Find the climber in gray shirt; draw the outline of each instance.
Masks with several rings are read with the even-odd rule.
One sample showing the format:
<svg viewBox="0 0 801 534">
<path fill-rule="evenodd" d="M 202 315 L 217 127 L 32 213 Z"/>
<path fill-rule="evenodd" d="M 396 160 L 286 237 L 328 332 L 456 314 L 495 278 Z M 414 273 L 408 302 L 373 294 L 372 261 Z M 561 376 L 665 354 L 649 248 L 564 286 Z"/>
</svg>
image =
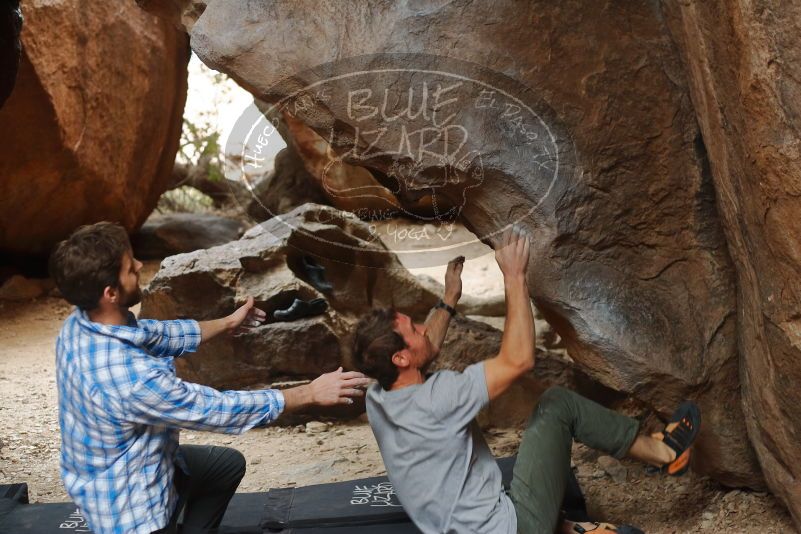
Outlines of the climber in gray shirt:
<svg viewBox="0 0 801 534">
<path fill-rule="evenodd" d="M 527 284 L 527 269 L 530 241 L 524 231 L 510 227 L 494 244 L 496 259 L 504 276 L 507 314 L 499 355 L 467 367 L 463 372 L 441 371 L 426 376 L 426 370 L 438 353 L 460 295 L 463 257 L 448 263 L 444 296 L 423 324 L 415 324 L 411 318 L 392 309 L 376 309 L 361 318 L 353 333 L 353 363 L 365 374 L 378 380 L 367 392 L 367 413 L 390 479 L 410 518 L 424 534 L 553 534 L 558 527 L 562 533 L 641 533 L 634 527 L 559 519 L 570 470 L 571 445 L 574 439 L 619 458 L 629 456 L 655 466 L 674 476 L 687 471 L 693 443 L 700 427 L 700 414 L 694 402 L 682 402 L 663 431 L 650 436 L 638 435 L 638 422 L 605 408 L 566 389 L 550 388 L 542 395 L 522 437 L 509 494 L 503 490 L 500 471 L 474 419 L 480 410 L 508 389 L 517 378 L 534 368 L 534 324 Z"/>
</svg>

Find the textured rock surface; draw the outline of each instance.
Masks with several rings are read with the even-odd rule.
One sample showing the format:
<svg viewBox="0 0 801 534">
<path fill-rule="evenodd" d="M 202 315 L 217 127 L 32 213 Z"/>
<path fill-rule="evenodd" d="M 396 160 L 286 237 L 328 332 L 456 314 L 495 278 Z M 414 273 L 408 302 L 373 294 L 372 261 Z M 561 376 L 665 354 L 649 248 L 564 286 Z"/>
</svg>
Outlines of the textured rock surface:
<svg viewBox="0 0 801 534">
<path fill-rule="evenodd" d="M 248 5 L 248 32 L 240 32 L 241 10 L 235 3 L 215 2 L 183 18 L 195 50 L 205 62 L 229 74 L 254 93 L 289 106 L 295 116 L 327 140 L 346 161 L 397 178 L 399 199 L 406 204 L 438 186 L 438 195 L 463 209 L 457 215 L 483 237 L 514 220 L 534 234 L 530 272 L 532 295 L 576 360 L 594 376 L 610 387 L 635 394 L 666 414 L 684 396 L 698 399 L 706 416 L 696 467 L 729 484 L 761 485 L 762 479 L 746 435 L 739 388 L 734 272 L 716 211 L 714 191 L 681 63 L 657 4 L 573 2 L 399 3 L 378 0 L 359 4 L 333 2 L 269 2 Z M 431 81 L 432 92 L 453 80 L 442 71 L 461 74 L 469 79 L 426 107 L 428 113 L 403 113 L 413 83 L 420 97 L 422 81 Z M 444 146 L 437 155 L 423 150 L 425 129 L 438 121 L 440 135 L 452 118 L 470 137 L 434 140 Z M 298 90 L 344 71 L 382 73 L 353 83 L 327 84 L 327 91 Z M 527 109 L 525 129 L 511 105 Z M 490 95 L 480 94 L 477 79 L 496 91 Z M 378 113 L 385 88 L 389 97 L 386 113 Z M 393 75 L 394 69 L 411 65 L 419 71 Z M 390 55 L 426 52 L 439 58 Z M 408 147 L 410 132 L 420 133 L 416 146 Z M 365 135 L 390 125 L 385 135 Z M 332 67 L 306 70 L 344 58 Z"/>
<path fill-rule="evenodd" d="M 252 196 L 247 208 L 248 215 L 257 221 L 263 221 L 278 215 L 286 214 L 304 203 L 309 202 L 324 204 L 328 203 L 327 198 L 314 179 L 307 171 L 302 160 L 293 146 L 289 145 L 276 155 L 273 167 L 263 178 L 257 181 L 252 191 Z"/>
<path fill-rule="evenodd" d="M 709 156 L 719 204 L 738 279 L 738 331 L 742 356 L 741 375 L 747 426 L 771 489 L 788 504 L 796 522 L 801 524 L 801 449 L 798 444 L 801 427 L 801 391 L 797 386 L 801 378 L 801 184 L 801 7 L 796 3 L 721 1 L 666 3 L 669 24 L 687 65 L 692 97 Z"/>
<path fill-rule="evenodd" d="M 330 204 L 340 209 L 352 212 L 361 218 L 370 218 L 372 214 L 379 213 L 399 212 L 400 203 L 391 192 L 378 182 L 367 168 L 346 163 L 333 150 L 326 140 L 299 120 L 287 114 L 285 121 L 287 125 L 287 141 L 292 144 L 303 162 L 306 169 L 316 182 Z"/>
<path fill-rule="evenodd" d="M 211 214 L 193 213 L 176 213 L 164 215 L 154 215 L 149 218 L 136 234 L 130 236 L 135 255 L 139 259 L 155 259 L 212 247 L 236 240 L 243 234 L 246 227 L 238 220 Z"/>
<path fill-rule="evenodd" d="M 133 2 L 31 0 L 21 4 L 25 22 L 22 37 L 23 51 L 15 88 L 0 112 L 0 244 L 0 252 L 12 254 L 43 254 L 78 225 L 104 219 L 117 220 L 131 231 L 141 224 L 152 210 L 171 173 L 179 139 L 186 88 L 186 67 L 189 51 L 185 35 L 169 23 L 138 8 Z"/>
</svg>

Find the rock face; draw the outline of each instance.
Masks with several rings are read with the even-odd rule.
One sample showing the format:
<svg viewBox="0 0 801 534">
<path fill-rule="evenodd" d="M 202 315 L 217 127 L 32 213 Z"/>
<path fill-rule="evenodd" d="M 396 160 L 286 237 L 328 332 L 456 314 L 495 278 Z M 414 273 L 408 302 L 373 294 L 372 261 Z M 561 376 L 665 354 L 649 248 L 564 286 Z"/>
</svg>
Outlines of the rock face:
<svg viewBox="0 0 801 534">
<path fill-rule="evenodd" d="M 524 226 L 534 235 L 529 275 L 532 298 L 563 340 L 572 357 L 595 378 L 616 390 L 634 394 L 665 414 L 684 397 L 700 401 L 706 422 L 696 455 L 696 468 L 730 485 L 760 486 L 763 482 L 741 413 L 735 274 L 717 212 L 714 187 L 682 63 L 657 3 L 519 2 L 458 3 L 373 1 L 360 4 L 335 2 L 266 2 L 248 5 L 248 32 L 237 31 L 242 15 L 239 5 L 227 2 L 203 3 L 205 9 L 173 9 L 190 34 L 192 47 L 202 59 L 313 129 L 348 164 L 369 168 L 406 207 L 427 194 L 449 208 L 435 214 L 443 221 L 458 217 L 486 242 L 511 221 Z M 187 6 L 195 2 L 146 1 L 146 5 Z"/>
<path fill-rule="evenodd" d="M 169 23 L 138 8 L 133 2 L 117 2 L 64 0 L 59 2 L 32 0 L 21 4 L 26 26 L 21 35 L 23 50 L 15 88 L 0 112 L 0 238 L 0 253 L 26 255 L 43 254 L 78 225 L 105 219 L 119 221 L 129 230 L 137 228 L 150 213 L 170 176 L 179 139 L 186 88 L 186 68 L 189 52 L 186 36 Z"/>
<path fill-rule="evenodd" d="M 277 215 L 283 215 L 308 202 L 323 204 L 327 203 L 327 199 L 315 180 L 307 171 L 302 160 L 293 146 L 289 145 L 276 155 L 272 170 L 253 186 L 252 196 L 247 209 L 248 215 L 257 221 L 264 221 Z"/>
<path fill-rule="evenodd" d="M 399 201 L 387 188 L 380 184 L 367 168 L 347 163 L 335 153 L 327 141 L 302 122 L 287 113 L 285 118 L 287 141 L 293 145 L 309 174 L 315 181 L 318 187 L 324 194 L 329 204 L 341 209 L 351 212 L 364 219 L 374 218 L 376 214 L 386 219 L 400 212 L 401 207 Z"/>
<path fill-rule="evenodd" d="M 723 2 L 714 0 L 666 3 L 669 25 L 686 63 L 691 94 L 708 153 L 724 227 L 737 273 L 738 299 L 737 319 L 741 353 L 741 380 L 748 431 L 771 489 L 788 504 L 797 524 L 801 523 L 801 451 L 797 443 L 801 428 L 801 392 L 797 386 L 801 376 L 801 191 L 801 13 L 801 6 L 761 0 L 754 2 Z"/>
<path fill-rule="evenodd" d="M 277 130 L 289 145 L 276 156 L 273 169 L 254 185 L 252 199 L 248 207 L 249 215 L 260 222 L 276 215 L 282 215 L 306 202 L 326 204 L 351 212 L 364 219 L 368 219 L 375 214 L 385 215 L 390 212 L 398 212 L 399 201 L 363 167 L 345 163 L 334 153 L 329 144 L 313 130 L 287 113 L 281 113 L 274 121 L 277 125 Z M 269 109 L 269 104 L 262 104 L 263 109 Z"/>
</svg>

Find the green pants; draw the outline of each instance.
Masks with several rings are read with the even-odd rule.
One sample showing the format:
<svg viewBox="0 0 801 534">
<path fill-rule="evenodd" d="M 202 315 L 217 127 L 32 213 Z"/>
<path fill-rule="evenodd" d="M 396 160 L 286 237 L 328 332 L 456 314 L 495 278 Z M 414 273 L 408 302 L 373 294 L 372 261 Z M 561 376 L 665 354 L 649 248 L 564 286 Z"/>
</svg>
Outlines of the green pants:
<svg viewBox="0 0 801 534">
<path fill-rule="evenodd" d="M 515 507 L 518 523 L 518 534 L 553 534 L 556 528 L 570 470 L 571 447 L 574 439 L 590 447 L 621 459 L 628 451 L 637 435 L 639 424 L 636 420 L 619 414 L 564 388 L 552 387 L 542 395 L 524 433 L 515 466 L 510 495 Z"/>
</svg>

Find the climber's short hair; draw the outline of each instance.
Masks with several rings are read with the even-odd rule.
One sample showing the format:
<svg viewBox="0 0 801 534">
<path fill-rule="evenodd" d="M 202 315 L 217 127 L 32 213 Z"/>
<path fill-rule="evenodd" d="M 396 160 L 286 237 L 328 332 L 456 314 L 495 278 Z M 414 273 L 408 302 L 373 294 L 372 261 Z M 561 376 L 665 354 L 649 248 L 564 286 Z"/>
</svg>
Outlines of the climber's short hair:
<svg viewBox="0 0 801 534">
<path fill-rule="evenodd" d="M 403 338 L 394 328 L 397 313 L 394 308 L 380 308 L 373 310 L 361 317 L 355 328 L 352 340 L 352 353 L 353 365 L 360 371 L 366 375 L 377 380 L 384 390 L 389 390 L 398 377 L 398 369 L 392 361 L 392 356 L 397 352 L 407 347 Z"/>
<path fill-rule="evenodd" d="M 100 222 L 95 224 L 82 226 L 75 230 L 66 240 L 59 242 L 50 256 L 49 265 L 50 273 L 57 287 L 68 302 L 86 311 L 96 309 L 106 287 L 118 287 L 123 255 L 132 248 L 125 229 L 117 223 Z"/>
</svg>

